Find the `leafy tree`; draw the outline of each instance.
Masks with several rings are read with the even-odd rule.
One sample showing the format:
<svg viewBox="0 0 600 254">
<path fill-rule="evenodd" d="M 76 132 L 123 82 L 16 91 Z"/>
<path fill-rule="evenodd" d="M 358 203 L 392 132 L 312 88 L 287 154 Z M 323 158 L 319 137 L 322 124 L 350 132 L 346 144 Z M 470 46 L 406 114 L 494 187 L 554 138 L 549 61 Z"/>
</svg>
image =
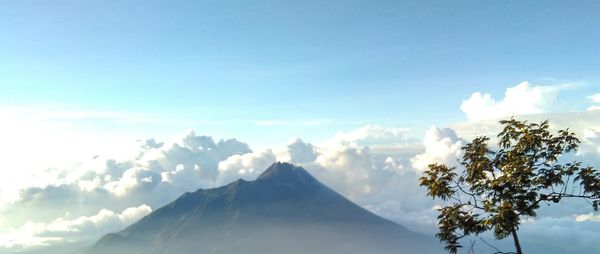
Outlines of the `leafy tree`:
<svg viewBox="0 0 600 254">
<path fill-rule="evenodd" d="M 475 235 L 492 230 L 497 240 L 512 236 L 517 254 L 523 254 L 517 233 L 521 216 L 535 217 L 541 203 L 558 203 L 567 198 L 577 198 L 587 200 L 596 212 L 600 207 L 600 172 L 579 162 L 562 163 L 561 155 L 576 151 L 580 142 L 573 133 L 566 129 L 553 134 L 549 129 L 548 120 L 538 124 L 512 119 L 500 121 L 504 128 L 498 135 L 498 147 L 495 152 L 488 145 L 489 138 L 484 136 L 476 138 L 461 149 L 465 152 L 460 162 L 465 169 L 459 171 L 455 167 L 439 164 L 431 164 L 420 179 L 420 185 L 428 188 L 428 196 L 448 201 L 448 205 L 439 209 L 439 232 L 436 236 L 446 244 L 446 249 L 451 253 L 456 253 L 461 246 L 459 240 L 468 235 Z"/>
</svg>

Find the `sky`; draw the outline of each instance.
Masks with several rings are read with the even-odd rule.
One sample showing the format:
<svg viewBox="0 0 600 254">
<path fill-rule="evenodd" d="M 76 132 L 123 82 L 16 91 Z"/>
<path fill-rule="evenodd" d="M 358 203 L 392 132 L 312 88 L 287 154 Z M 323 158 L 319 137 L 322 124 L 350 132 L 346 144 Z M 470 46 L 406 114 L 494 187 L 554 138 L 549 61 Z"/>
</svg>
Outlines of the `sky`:
<svg viewBox="0 0 600 254">
<path fill-rule="evenodd" d="M 155 1 L 5 0 L 0 9 L 0 135 L 0 249 L 8 253 L 35 248 L 51 247 L 74 241 L 95 239 L 105 233 L 116 231 L 188 190 L 221 185 L 240 177 L 252 179 L 271 162 L 279 160 L 295 162 L 362 206 L 422 233 L 435 231 L 435 202 L 426 199 L 415 182 L 427 162 L 451 161 L 460 154 L 460 145 L 477 135 L 493 135 L 498 119 L 515 116 L 536 121 L 550 118 L 553 128 L 573 128 L 584 142 L 577 158 L 600 166 L 600 62 L 597 58 L 600 53 L 600 2 L 594 1 L 311 1 Z M 523 229 L 532 242 L 548 239 L 540 229 L 550 222 L 564 236 L 573 231 L 583 233 L 579 251 L 584 253 L 600 235 L 600 218 L 585 209 L 577 210 L 563 207 Z M 46 215 L 35 211 L 40 207 L 49 209 Z M 97 207 L 99 199 L 105 207 Z"/>
</svg>

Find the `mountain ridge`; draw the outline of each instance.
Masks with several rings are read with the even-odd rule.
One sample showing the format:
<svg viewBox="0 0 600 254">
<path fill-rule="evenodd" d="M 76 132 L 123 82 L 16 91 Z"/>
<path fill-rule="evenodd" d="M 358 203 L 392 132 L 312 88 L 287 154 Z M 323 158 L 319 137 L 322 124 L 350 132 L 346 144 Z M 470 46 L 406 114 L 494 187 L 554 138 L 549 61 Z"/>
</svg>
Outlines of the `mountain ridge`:
<svg viewBox="0 0 600 254">
<path fill-rule="evenodd" d="M 286 163 L 277 162 L 270 166 L 254 181 L 238 180 L 224 186 L 185 193 L 174 201 L 167 205 L 158 209 L 120 232 L 105 235 L 88 250 L 86 254 L 131 253 L 153 253 L 157 254 L 176 253 L 251 253 L 363 253 L 367 252 L 376 253 L 438 253 L 431 246 L 433 240 L 371 213 L 324 185 L 302 168 Z"/>
</svg>

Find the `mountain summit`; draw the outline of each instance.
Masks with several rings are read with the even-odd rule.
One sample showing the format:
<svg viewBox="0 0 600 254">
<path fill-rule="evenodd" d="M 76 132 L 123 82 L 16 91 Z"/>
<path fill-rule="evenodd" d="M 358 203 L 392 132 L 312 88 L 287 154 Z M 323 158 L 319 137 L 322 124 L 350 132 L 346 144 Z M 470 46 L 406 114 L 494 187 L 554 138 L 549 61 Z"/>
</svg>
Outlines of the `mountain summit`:
<svg viewBox="0 0 600 254">
<path fill-rule="evenodd" d="M 314 177 L 301 167 L 297 167 L 291 164 L 287 163 L 278 162 L 273 164 L 262 173 L 257 179 L 259 181 L 272 181 L 294 183 L 314 183 L 318 182 Z"/>
<path fill-rule="evenodd" d="M 200 189 L 192 193 L 186 193 L 171 203 L 157 210 L 120 232 L 106 235 L 87 250 L 85 254 L 135 254 L 148 253 L 159 254 L 176 253 L 180 254 L 203 253 L 293 254 L 308 253 L 318 254 L 409 253 L 439 253 L 439 245 L 432 239 L 410 231 L 399 225 L 377 216 L 358 206 L 321 183 L 302 168 L 286 163 L 275 163 L 267 169 L 254 181 L 238 180 L 228 185 L 212 189 Z"/>
</svg>

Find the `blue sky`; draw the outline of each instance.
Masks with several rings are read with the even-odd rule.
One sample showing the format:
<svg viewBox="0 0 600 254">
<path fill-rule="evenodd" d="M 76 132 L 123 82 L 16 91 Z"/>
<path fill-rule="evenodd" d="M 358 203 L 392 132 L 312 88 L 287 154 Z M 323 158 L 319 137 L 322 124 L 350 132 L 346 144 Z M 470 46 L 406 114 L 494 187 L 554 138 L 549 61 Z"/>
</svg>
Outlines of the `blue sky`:
<svg viewBox="0 0 600 254">
<path fill-rule="evenodd" d="M 0 99 L 6 105 L 48 104 L 87 110 L 116 110 L 159 114 L 208 121 L 242 121 L 265 120 L 294 121 L 334 121 L 356 126 L 367 122 L 423 128 L 432 123 L 444 124 L 465 119 L 458 107 L 463 99 L 478 90 L 500 95 L 505 88 L 524 80 L 550 82 L 597 80 L 600 31 L 599 4 L 596 0 L 565 4 L 561 1 L 400 1 L 181 1 L 171 2 L 151 1 L 6 1 L 0 11 L 0 29 L 4 35 L 0 43 Z M 218 126 L 229 131 L 225 134 L 259 135 L 260 128 L 244 134 L 243 130 L 252 126 Z M 321 129 L 301 128 L 291 135 L 313 135 Z M 325 128 L 330 134 L 338 126 Z M 205 127 L 211 132 L 217 127 Z"/>
<path fill-rule="evenodd" d="M 92 220 L 101 208 L 119 213 L 129 207 L 143 215 L 186 191 L 223 184 L 236 177 L 252 178 L 274 160 L 297 162 L 293 158 L 313 158 L 299 163 L 333 188 L 364 207 L 422 233 L 435 231 L 433 204 L 415 184 L 424 164 L 435 161 L 455 162 L 462 143 L 474 134 L 493 133 L 497 119 L 512 116 L 535 120 L 549 119 L 559 128 L 571 127 L 585 141 L 578 158 L 600 166 L 600 112 L 600 87 L 600 1 L 324 1 L 157 1 L 5 0 L 0 5 L 0 112 L 1 168 L 16 169 L 0 171 L 0 254 L 48 240 L 18 223 L 30 218 L 40 228 L 59 225 L 79 226 L 67 222 Z M 548 242 L 543 233 L 547 223 L 561 222 L 563 235 L 587 234 L 580 239 L 599 239 L 600 217 L 564 208 L 524 228 L 531 239 Z M 185 146 L 201 135 L 238 139 L 255 152 L 203 161 L 216 155 Z M 119 229 L 132 221 L 124 221 L 116 225 L 103 224 L 84 234 L 88 240 Z M 40 205 L 22 195 L 45 192 L 68 201 Z M 141 147 L 135 140 L 153 138 L 166 143 L 160 147 Z M 153 174 L 161 182 L 143 189 L 138 184 L 145 182 L 144 174 Z M 88 202 L 88 194 L 97 190 L 106 202 Z M 194 171 L 196 166 L 219 177 L 207 179 Z M 40 207 L 56 217 L 36 217 Z M 121 162 L 131 168 L 113 169 L 111 161 Z M 595 244 L 580 242 L 582 253 Z M 159 160 L 161 169 L 146 168 Z M 191 153 L 201 161 L 186 161 Z M 55 195 L 63 189 L 70 190 L 69 195 Z M 76 194 L 78 202 L 66 199 Z"/>
</svg>

